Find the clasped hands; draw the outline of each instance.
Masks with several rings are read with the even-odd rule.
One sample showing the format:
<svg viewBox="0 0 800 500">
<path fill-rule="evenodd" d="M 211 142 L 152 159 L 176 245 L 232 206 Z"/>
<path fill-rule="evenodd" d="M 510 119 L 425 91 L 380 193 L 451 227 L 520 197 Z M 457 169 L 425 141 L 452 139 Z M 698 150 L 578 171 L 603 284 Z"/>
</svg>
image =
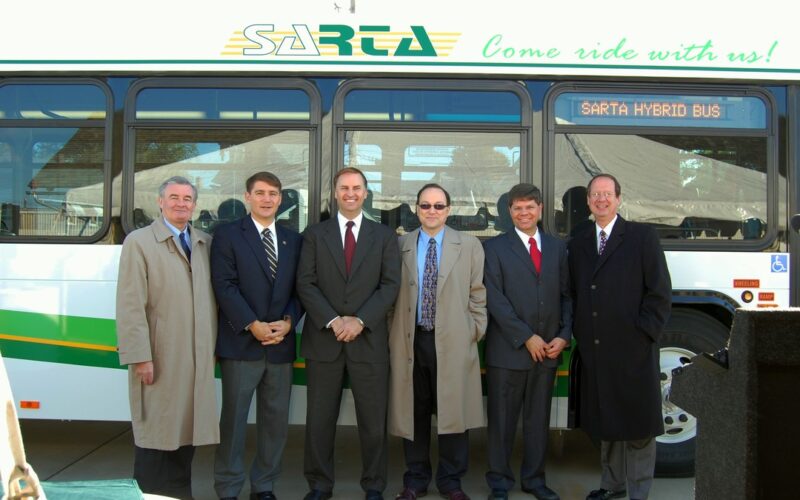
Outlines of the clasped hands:
<svg viewBox="0 0 800 500">
<path fill-rule="evenodd" d="M 550 343 L 545 342 L 543 338 L 536 334 L 534 334 L 525 342 L 525 346 L 535 362 L 541 362 L 546 358 L 553 359 L 557 359 L 560 354 L 566 346 L 566 341 L 560 337 L 556 337 L 549 342 Z"/>
<path fill-rule="evenodd" d="M 281 320 L 270 322 L 264 322 L 256 320 L 250 325 L 249 330 L 256 340 L 265 346 L 279 344 L 291 330 L 291 323 L 285 320 Z"/>
<path fill-rule="evenodd" d="M 330 327 L 333 331 L 336 337 L 337 341 L 344 342 L 349 342 L 356 339 L 360 335 L 364 328 L 361 322 L 355 316 L 340 316 L 331 322 Z"/>
</svg>

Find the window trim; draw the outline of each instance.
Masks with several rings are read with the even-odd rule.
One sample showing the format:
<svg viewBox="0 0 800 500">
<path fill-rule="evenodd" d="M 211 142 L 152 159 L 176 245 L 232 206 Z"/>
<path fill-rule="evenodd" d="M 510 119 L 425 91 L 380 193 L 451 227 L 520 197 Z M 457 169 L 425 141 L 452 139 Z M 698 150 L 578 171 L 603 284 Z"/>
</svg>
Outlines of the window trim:
<svg viewBox="0 0 800 500">
<path fill-rule="evenodd" d="M 320 92 L 310 80 L 298 78 L 209 78 L 154 77 L 137 80 L 129 88 L 125 98 L 122 181 L 121 224 L 126 235 L 136 229 L 133 224 L 136 131 L 141 129 L 204 130 L 210 128 L 223 129 L 284 130 L 304 130 L 309 132 L 309 161 L 307 226 L 318 221 L 320 208 L 318 198 L 311 193 L 318 193 L 319 187 L 322 142 L 322 100 Z M 146 119 L 136 118 L 136 99 L 140 91 L 152 88 L 271 89 L 302 90 L 309 96 L 309 120 L 207 120 Z"/>
<path fill-rule="evenodd" d="M 102 199 L 103 215 L 103 221 L 98 231 L 90 236 L 60 236 L 56 235 L 36 236 L 0 236 L 0 243 L 74 243 L 89 244 L 96 243 L 106 237 L 111 227 L 112 220 L 111 207 L 112 185 L 112 164 L 113 119 L 114 115 L 113 100 L 113 94 L 110 87 L 102 80 L 95 78 L 68 77 L 64 78 L 42 78 L 13 77 L 0 79 L 0 87 L 7 85 L 91 85 L 99 88 L 105 97 L 105 118 L 101 120 L 95 119 L 18 119 L 0 120 L 0 128 L 94 128 L 103 129 L 103 195 Z"/>
<path fill-rule="evenodd" d="M 588 83 L 567 82 L 554 85 L 545 96 L 544 108 L 545 124 L 545 140 L 543 146 L 543 157 L 545 161 L 543 172 L 543 195 L 548 208 L 543 215 L 542 222 L 546 231 L 556 234 L 555 213 L 555 135 L 568 133 L 611 135 L 677 135 L 727 137 L 763 137 L 766 141 L 766 171 L 767 177 L 766 208 L 767 212 L 766 231 L 762 238 L 755 240 L 698 240 L 661 238 L 661 243 L 665 250 L 704 250 L 729 251 L 733 250 L 762 251 L 773 247 L 778 237 L 779 197 L 778 136 L 778 111 L 773 96 L 764 89 L 751 86 L 714 85 L 710 86 L 682 85 L 678 84 Z M 766 109 L 766 129 L 744 129 L 693 127 L 644 126 L 640 127 L 605 125 L 568 125 L 555 123 L 555 100 L 560 94 L 573 92 L 592 93 L 628 93 L 670 95 L 723 95 L 757 97 L 763 101 Z M 621 179 L 624 197 L 625 186 Z"/>
</svg>

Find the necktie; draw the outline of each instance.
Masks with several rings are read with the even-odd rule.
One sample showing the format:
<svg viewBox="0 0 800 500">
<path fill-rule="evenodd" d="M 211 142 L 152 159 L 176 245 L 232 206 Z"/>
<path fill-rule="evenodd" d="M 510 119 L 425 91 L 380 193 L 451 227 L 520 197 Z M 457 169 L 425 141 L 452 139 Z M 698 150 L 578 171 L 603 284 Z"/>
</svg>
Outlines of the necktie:
<svg viewBox="0 0 800 500">
<path fill-rule="evenodd" d="M 270 273 L 272 278 L 274 279 L 276 275 L 277 269 L 277 257 L 275 249 L 274 243 L 271 232 L 267 227 L 262 232 L 262 242 L 265 248 L 267 254 L 269 265 Z"/>
<path fill-rule="evenodd" d="M 598 255 L 602 255 L 605 249 L 607 241 L 607 235 L 604 230 L 601 230 L 599 234 L 600 238 L 598 251 Z"/>
<path fill-rule="evenodd" d="M 537 245 L 536 240 L 532 237 L 529 238 L 530 251 L 530 255 L 535 268 L 537 273 L 541 273 L 541 252 Z"/>
<path fill-rule="evenodd" d="M 352 221 L 348 221 L 346 224 L 347 227 L 345 235 L 344 244 L 344 252 L 346 268 L 347 275 L 349 276 L 351 268 L 352 261 L 355 250 L 356 242 L 352 228 L 356 224 Z"/>
<path fill-rule="evenodd" d="M 191 250 L 186 239 L 186 234 L 185 232 L 181 232 L 180 234 L 179 232 L 179 238 L 181 246 L 188 261 L 191 262 Z"/>
<path fill-rule="evenodd" d="M 436 242 L 432 237 L 429 242 L 426 254 L 423 275 L 423 280 L 422 303 L 421 310 L 422 316 L 420 324 L 426 330 L 432 330 L 435 326 L 437 274 L 438 276 Z"/>
</svg>

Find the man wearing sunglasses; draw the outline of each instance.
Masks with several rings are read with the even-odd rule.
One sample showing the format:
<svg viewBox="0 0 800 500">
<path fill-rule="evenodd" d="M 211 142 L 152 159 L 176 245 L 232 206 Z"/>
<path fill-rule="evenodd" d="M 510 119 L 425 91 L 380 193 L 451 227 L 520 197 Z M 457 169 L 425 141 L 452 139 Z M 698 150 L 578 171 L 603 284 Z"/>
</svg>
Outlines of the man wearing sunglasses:
<svg viewBox="0 0 800 500">
<path fill-rule="evenodd" d="M 477 346 L 485 331 L 487 318 L 485 289 L 483 283 L 484 254 L 479 239 L 445 226 L 450 210 L 450 194 L 438 184 L 426 184 L 417 194 L 417 214 L 422 227 L 400 238 L 402 269 L 400 293 L 395 304 L 389 339 L 391 374 L 390 381 L 389 432 L 402 437 L 406 468 L 403 480 L 404 487 L 396 499 L 413 500 L 426 494 L 433 475 L 430 459 L 431 415 L 437 414 L 439 454 L 435 485 L 441 494 L 451 500 L 469 499 L 461 487 L 461 479 L 468 469 L 468 429 L 484 426 L 479 360 Z"/>
</svg>

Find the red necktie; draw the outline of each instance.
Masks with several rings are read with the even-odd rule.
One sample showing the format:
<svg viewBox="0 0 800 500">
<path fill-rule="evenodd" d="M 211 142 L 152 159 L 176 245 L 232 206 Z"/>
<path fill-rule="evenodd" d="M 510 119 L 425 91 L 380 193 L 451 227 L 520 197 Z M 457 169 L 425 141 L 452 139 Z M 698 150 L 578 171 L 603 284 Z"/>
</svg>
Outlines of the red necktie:
<svg viewBox="0 0 800 500">
<path fill-rule="evenodd" d="M 344 240 L 344 252 L 346 268 L 347 275 L 349 276 L 351 268 L 352 261 L 355 250 L 356 242 L 352 229 L 354 225 L 354 221 L 348 221 L 346 224 L 347 227 Z"/>
<path fill-rule="evenodd" d="M 537 273 L 540 273 L 541 269 L 541 252 L 539 249 L 535 239 L 532 237 L 529 238 L 530 252 L 531 258 L 534 265 Z"/>
</svg>

